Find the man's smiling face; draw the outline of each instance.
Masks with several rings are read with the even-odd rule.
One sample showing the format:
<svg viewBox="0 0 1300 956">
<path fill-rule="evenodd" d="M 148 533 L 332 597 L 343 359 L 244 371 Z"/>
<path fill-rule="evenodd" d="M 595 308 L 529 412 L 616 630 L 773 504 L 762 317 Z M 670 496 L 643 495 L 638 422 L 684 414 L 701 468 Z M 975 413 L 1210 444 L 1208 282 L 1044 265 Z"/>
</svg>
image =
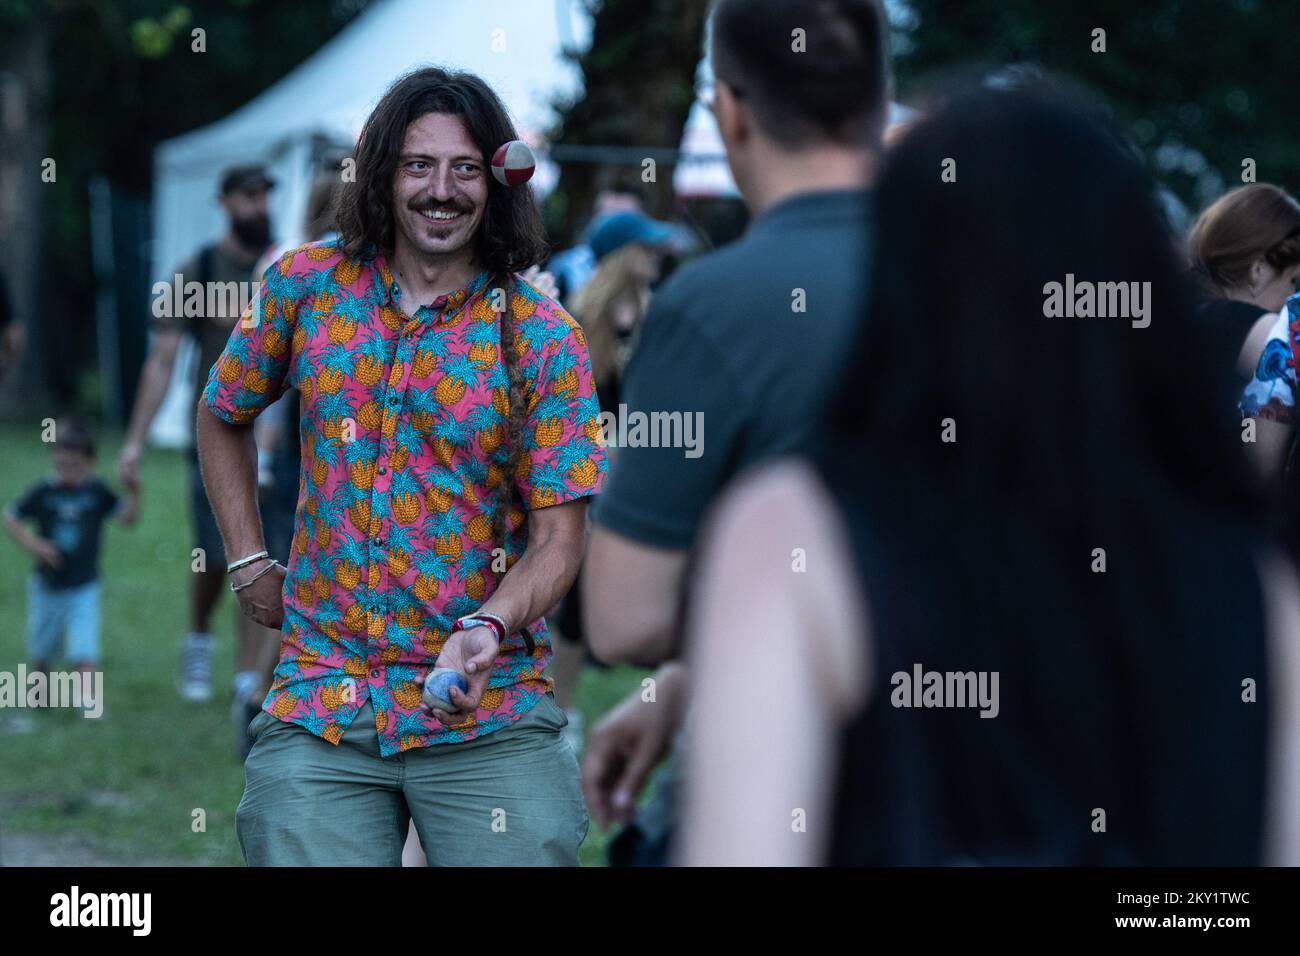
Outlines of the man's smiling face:
<svg viewBox="0 0 1300 956">
<path fill-rule="evenodd" d="M 429 113 L 413 121 L 407 128 L 393 183 L 393 211 L 395 226 L 394 244 L 407 243 L 421 254 L 441 258 L 471 250 L 482 219 L 488 192 L 487 172 L 483 157 L 467 130 L 461 117 L 453 114 Z"/>
</svg>

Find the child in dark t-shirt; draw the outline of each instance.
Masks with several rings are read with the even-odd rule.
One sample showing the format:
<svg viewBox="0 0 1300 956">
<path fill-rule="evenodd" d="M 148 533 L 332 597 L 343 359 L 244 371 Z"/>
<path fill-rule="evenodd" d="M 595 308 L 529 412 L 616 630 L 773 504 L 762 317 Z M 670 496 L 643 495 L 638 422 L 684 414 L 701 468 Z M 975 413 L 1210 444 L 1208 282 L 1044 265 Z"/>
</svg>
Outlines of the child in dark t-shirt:
<svg viewBox="0 0 1300 956">
<path fill-rule="evenodd" d="M 37 560 L 27 588 L 27 647 L 33 670 L 45 672 L 59 655 L 66 635 L 66 654 L 76 670 L 88 671 L 96 669 L 100 655 L 100 614 L 98 572 L 101 527 L 104 521 L 114 516 L 129 526 L 135 519 L 139 502 L 134 490 L 120 498 L 93 472 L 96 444 L 88 428 L 77 422 L 58 422 L 52 445 L 52 470 L 3 511 L 6 531 Z M 26 523 L 35 523 L 35 534 Z"/>
</svg>

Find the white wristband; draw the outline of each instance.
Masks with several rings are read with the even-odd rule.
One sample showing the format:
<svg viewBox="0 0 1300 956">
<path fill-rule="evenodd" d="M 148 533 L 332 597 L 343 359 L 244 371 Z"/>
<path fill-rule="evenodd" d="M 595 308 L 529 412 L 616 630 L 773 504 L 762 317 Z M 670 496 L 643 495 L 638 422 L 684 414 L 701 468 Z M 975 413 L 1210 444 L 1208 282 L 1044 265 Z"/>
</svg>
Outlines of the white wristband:
<svg viewBox="0 0 1300 956">
<path fill-rule="evenodd" d="M 269 556 L 269 552 L 265 549 L 253 554 L 237 560 L 227 566 L 227 572 L 230 573 L 238 569 L 251 564 L 261 559 Z"/>
</svg>

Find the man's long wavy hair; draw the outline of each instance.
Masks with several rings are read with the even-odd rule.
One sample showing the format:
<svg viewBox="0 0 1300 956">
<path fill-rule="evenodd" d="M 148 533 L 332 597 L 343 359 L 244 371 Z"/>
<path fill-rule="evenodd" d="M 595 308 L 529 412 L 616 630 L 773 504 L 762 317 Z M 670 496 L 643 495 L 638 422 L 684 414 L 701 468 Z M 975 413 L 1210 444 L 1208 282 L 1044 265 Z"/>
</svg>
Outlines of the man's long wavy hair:
<svg viewBox="0 0 1300 956">
<path fill-rule="evenodd" d="M 361 258 L 372 245 L 381 252 L 392 252 L 394 243 L 393 182 L 408 126 L 429 112 L 458 115 L 481 154 L 485 168 L 499 145 L 519 137 L 502 103 L 486 83 L 473 74 L 428 67 L 407 74 L 393 84 L 367 119 L 356 148 L 356 181 L 344 187 L 337 219 L 343 253 L 352 258 Z M 545 233 L 530 189 L 502 185 L 489 175 L 486 207 L 475 244 L 475 258 L 495 276 L 520 271 L 540 261 L 546 253 Z"/>
<path fill-rule="evenodd" d="M 338 226 L 342 253 L 356 259 L 376 250 L 391 254 L 394 244 L 393 182 L 408 126 L 429 112 L 458 115 L 481 153 L 488 181 L 487 199 L 474 250 L 476 262 L 491 273 L 491 286 L 504 290 L 500 319 L 501 360 L 507 375 L 506 454 L 493 517 L 493 540 L 505 546 L 514 482 L 524 444 L 523 431 L 527 411 L 525 386 L 516 347 L 516 324 L 511 302 L 512 274 L 540 262 L 547 250 L 541 218 L 529 188 L 501 185 L 485 168 L 499 145 L 519 137 L 503 104 L 487 84 L 473 74 L 430 67 L 414 71 L 397 80 L 376 106 L 363 128 L 356 149 L 356 181 L 346 186 L 339 203 Z"/>
</svg>

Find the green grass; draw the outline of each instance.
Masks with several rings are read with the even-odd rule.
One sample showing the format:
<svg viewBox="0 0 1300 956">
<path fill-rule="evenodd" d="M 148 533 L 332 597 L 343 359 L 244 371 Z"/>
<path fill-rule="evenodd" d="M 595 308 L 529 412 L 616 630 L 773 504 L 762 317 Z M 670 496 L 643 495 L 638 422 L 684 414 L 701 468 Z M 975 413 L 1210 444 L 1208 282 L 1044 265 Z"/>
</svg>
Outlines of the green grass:
<svg viewBox="0 0 1300 956">
<path fill-rule="evenodd" d="M 177 451 L 151 450 L 144 459 L 142 514 L 133 529 L 114 524 L 106 530 L 101 558 L 105 715 L 94 721 L 68 710 L 22 711 L 35 730 L 26 734 L 9 732 L 16 713 L 0 711 L 0 846 L 21 836 L 25 843 L 74 844 L 90 861 L 117 864 L 241 865 L 242 861 L 234 831 L 234 812 L 243 788 L 243 769 L 234 759 L 226 692 L 232 671 L 234 601 L 224 597 L 213 622 L 219 645 L 214 665 L 214 702 L 199 706 L 182 703 L 172 683 L 180 642 L 186 629 L 190 538 L 184 455 Z M 13 672 L 24 657 L 25 583 L 32 562 L 6 535 L 0 549 L 0 611 L 7 626 L 0 628 L 0 671 Z M 0 502 L 7 504 L 49 468 L 49 457 L 38 426 L 0 425 Z M 575 697 L 588 727 L 637 685 L 645 672 L 631 668 L 598 670 L 586 669 Z M 121 436 L 101 436 L 97 471 L 117 487 L 112 471 Z M 580 855 L 584 865 L 601 865 L 609 834 L 597 832 L 594 823 Z M 194 832 L 197 810 L 206 818 L 205 832 Z"/>
</svg>

